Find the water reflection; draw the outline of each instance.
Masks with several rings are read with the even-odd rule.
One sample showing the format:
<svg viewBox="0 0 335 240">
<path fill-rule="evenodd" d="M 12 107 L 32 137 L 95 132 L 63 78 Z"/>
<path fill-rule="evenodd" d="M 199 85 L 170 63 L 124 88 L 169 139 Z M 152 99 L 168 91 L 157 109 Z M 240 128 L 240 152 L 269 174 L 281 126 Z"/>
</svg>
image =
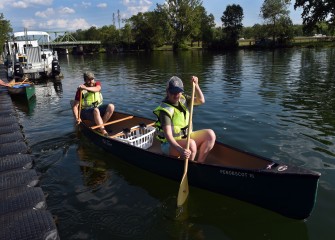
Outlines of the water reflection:
<svg viewBox="0 0 335 240">
<path fill-rule="evenodd" d="M 99 187 L 99 186 L 105 182 L 106 182 L 109 177 L 105 162 L 100 160 L 101 159 L 96 158 L 94 151 L 92 152 L 87 151 L 87 143 L 86 145 L 84 140 L 79 145 L 77 151 L 79 157 L 81 161 L 80 162 L 80 168 L 82 172 L 83 178 L 84 186 L 95 188 Z"/>
<path fill-rule="evenodd" d="M 282 105 L 286 111 L 291 113 L 290 121 L 295 123 L 300 133 L 316 142 L 314 150 L 334 156 L 335 156 L 335 149 L 333 136 L 335 131 L 335 112 L 328 109 L 335 109 L 335 101 L 334 96 L 335 82 L 331 80 L 334 76 L 334 72 L 335 66 L 334 61 L 328 61 L 334 56 L 334 50 L 320 52 L 316 51 L 303 51 L 301 54 L 301 65 L 299 73 L 295 78 L 291 78 L 290 87 L 290 91 L 286 91 L 283 98 Z"/>
<path fill-rule="evenodd" d="M 29 116 L 33 115 L 36 104 L 36 96 L 34 96 L 29 99 L 30 100 L 24 99 L 12 98 L 12 101 L 16 109 L 23 113 L 27 116 Z"/>
<path fill-rule="evenodd" d="M 308 238 L 306 223 L 302 221 L 291 220 L 271 212 L 249 204 L 207 192 L 201 191 L 192 192 L 192 197 L 189 201 L 189 213 L 196 213 L 196 217 L 192 217 L 188 220 L 200 228 L 206 235 L 206 239 L 208 239 L 212 236 L 216 236 L 220 235 L 227 236 L 227 239 L 248 239 L 251 235 L 253 239 L 298 239 L 307 240 Z M 208 228 L 206 227 L 209 222 L 212 228 Z"/>
<path fill-rule="evenodd" d="M 55 91 L 59 97 L 61 97 L 63 92 L 62 82 L 60 81 L 55 80 L 54 83 L 53 81 Z"/>
<path fill-rule="evenodd" d="M 101 177 L 91 173 L 102 172 L 104 185 L 93 189 L 101 191 L 108 189 L 114 189 L 120 184 L 118 178 L 127 183 L 123 187 L 125 192 L 132 191 L 133 185 L 138 189 L 137 193 L 141 203 L 137 202 L 137 208 L 141 206 L 141 209 L 132 209 L 140 215 L 133 214 L 132 217 L 118 218 L 118 222 L 105 222 L 111 230 L 114 224 L 126 225 L 129 229 L 128 238 L 134 233 L 138 234 L 137 239 L 141 239 L 144 235 L 146 239 L 216 239 L 218 235 L 222 239 L 247 239 L 251 236 L 256 239 L 266 238 L 271 239 L 296 239 L 307 240 L 308 236 L 305 222 L 292 220 L 267 210 L 233 199 L 196 188 L 190 188 L 191 193 L 182 214 L 176 212 L 176 198 L 179 183 L 169 180 L 127 164 L 121 159 L 103 151 L 94 145 L 90 144 L 86 138 L 82 137 L 81 144 L 86 142 L 85 146 L 79 148 L 82 156 L 81 161 L 89 161 L 89 164 L 85 164 L 85 168 L 81 167 L 83 172 L 85 185 L 88 181 L 94 183 L 93 187 L 101 184 Z M 113 201 L 105 196 L 100 199 L 100 194 L 89 195 L 95 200 L 98 212 L 110 208 Z M 140 233 L 131 225 L 122 221 L 130 221 L 146 231 Z M 146 219 L 143 211 L 146 208 L 151 219 Z M 130 204 L 131 200 L 126 200 L 122 197 L 122 204 Z M 115 194 L 113 198 L 115 203 L 121 201 Z M 106 172 L 115 174 L 105 179 Z M 103 218 L 110 219 L 111 215 L 107 212 Z M 235 229 L 244 229 L 241 231 Z"/>
</svg>

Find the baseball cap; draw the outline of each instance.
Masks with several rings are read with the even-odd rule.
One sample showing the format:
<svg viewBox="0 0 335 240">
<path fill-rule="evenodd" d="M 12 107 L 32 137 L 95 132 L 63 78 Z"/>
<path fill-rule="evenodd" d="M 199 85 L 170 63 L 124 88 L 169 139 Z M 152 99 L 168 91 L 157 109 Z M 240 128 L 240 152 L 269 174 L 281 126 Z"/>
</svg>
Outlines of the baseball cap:
<svg viewBox="0 0 335 240">
<path fill-rule="evenodd" d="M 83 76 L 84 78 L 84 80 L 89 79 L 94 79 L 94 74 L 91 72 L 85 72 Z"/>
<path fill-rule="evenodd" d="M 184 88 L 183 83 L 181 79 L 175 76 L 174 76 L 170 78 L 167 84 L 167 89 L 170 93 L 174 94 L 177 93 L 184 92 Z"/>
</svg>

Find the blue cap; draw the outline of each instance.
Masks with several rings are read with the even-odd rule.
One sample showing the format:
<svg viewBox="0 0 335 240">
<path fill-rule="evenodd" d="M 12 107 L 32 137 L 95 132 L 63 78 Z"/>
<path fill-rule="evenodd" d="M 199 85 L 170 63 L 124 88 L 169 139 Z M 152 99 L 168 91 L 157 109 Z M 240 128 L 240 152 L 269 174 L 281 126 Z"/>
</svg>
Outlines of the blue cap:
<svg viewBox="0 0 335 240">
<path fill-rule="evenodd" d="M 184 92 L 184 88 L 183 83 L 181 79 L 175 76 L 171 77 L 167 84 L 167 89 L 170 93 L 174 94 L 182 92 Z"/>
</svg>

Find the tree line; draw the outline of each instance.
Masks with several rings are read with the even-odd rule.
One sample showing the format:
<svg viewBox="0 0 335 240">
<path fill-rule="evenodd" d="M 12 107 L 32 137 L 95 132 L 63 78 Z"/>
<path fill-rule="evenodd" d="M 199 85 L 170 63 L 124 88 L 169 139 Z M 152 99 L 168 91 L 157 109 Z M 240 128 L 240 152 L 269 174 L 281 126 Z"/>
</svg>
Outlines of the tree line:
<svg viewBox="0 0 335 240">
<path fill-rule="evenodd" d="M 303 25 L 294 25 L 290 17 L 288 8 L 291 3 L 291 0 L 264 0 L 260 10 L 260 16 L 264 19 L 264 24 L 256 24 L 251 27 L 244 27 L 242 23 L 244 16 L 243 10 L 241 6 L 237 4 L 227 5 L 221 18 L 222 25 L 218 27 L 215 24 L 215 20 L 213 14 L 208 14 L 202 5 L 202 1 L 198 0 L 166 0 L 164 4 L 157 4 L 155 10 L 134 15 L 127 19 L 124 19 L 124 26 L 118 30 L 115 25 L 104 26 L 100 28 L 92 27 L 86 30 L 79 29 L 71 34 L 78 40 L 98 40 L 102 42 L 102 47 L 108 52 L 117 51 L 121 49 L 126 50 L 151 50 L 165 46 L 172 46 L 172 50 L 187 49 L 194 46 L 211 49 L 233 49 L 238 47 L 238 41 L 240 38 L 260 40 L 261 39 L 270 39 L 273 45 L 279 44 L 282 45 L 288 44 L 294 36 L 310 36 L 316 33 L 330 36 L 334 36 L 334 24 L 335 1 L 331 0 L 316 1 L 310 0 L 295 0 L 294 8 L 303 8 L 302 17 Z M 9 21 L 4 20 L 2 13 L 0 19 L 1 23 L 0 28 L 0 43 L 2 43 L 11 30 Z M 98 51 L 98 46 L 93 46 L 89 51 Z M 2 27 L 7 25 L 7 29 Z"/>
</svg>

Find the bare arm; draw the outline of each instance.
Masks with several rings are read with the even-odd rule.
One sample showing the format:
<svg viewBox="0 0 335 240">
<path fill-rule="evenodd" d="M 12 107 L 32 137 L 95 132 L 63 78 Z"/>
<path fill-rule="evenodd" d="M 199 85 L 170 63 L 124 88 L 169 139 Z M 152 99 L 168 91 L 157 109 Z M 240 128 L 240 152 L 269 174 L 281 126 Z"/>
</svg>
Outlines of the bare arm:
<svg viewBox="0 0 335 240">
<path fill-rule="evenodd" d="M 74 101 L 72 106 L 72 110 L 76 120 L 78 124 L 81 122 L 81 118 L 80 120 L 78 117 L 79 101 L 75 100 Z"/>
<path fill-rule="evenodd" d="M 200 87 L 198 83 L 198 77 L 194 76 L 192 76 L 191 83 L 192 81 L 195 85 L 195 93 L 194 104 L 196 105 L 200 105 L 204 103 L 205 103 L 205 98 Z"/>
<path fill-rule="evenodd" d="M 99 85 L 91 87 L 87 87 L 87 86 L 83 84 L 79 86 L 80 89 L 85 90 L 92 92 L 100 92 L 101 90 L 101 85 Z"/>
<path fill-rule="evenodd" d="M 9 86 L 9 84 L 4 82 L 1 78 L 0 81 L 0 85 L 5 86 Z"/>
</svg>

